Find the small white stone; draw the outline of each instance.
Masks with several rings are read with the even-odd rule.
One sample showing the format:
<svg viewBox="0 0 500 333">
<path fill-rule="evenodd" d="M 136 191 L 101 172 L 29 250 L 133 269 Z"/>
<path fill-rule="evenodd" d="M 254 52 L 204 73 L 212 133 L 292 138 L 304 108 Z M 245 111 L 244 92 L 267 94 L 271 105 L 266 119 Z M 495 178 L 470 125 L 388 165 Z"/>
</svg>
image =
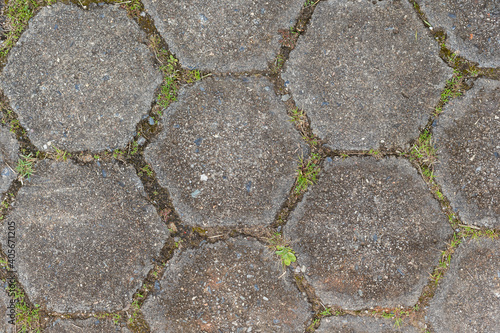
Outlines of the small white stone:
<svg viewBox="0 0 500 333">
<path fill-rule="evenodd" d="M 207 181 L 208 179 L 208 177 L 204 174 L 203 173 L 200 177 L 200 180 L 203 181 Z"/>
</svg>

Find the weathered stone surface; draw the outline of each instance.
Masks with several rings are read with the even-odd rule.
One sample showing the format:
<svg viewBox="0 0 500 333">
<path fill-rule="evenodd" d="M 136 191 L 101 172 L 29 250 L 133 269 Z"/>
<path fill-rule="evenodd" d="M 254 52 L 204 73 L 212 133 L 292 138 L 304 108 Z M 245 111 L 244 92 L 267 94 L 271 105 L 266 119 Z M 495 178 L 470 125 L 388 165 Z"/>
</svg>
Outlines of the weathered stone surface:
<svg viewBox="0 0 500 333">
<path fill-rule="evenodd" d="M 147 11 L 153 18 L 156 27 L 169 46 L 170 50 L 178 57 L 182 65 L 191 68 L 222 72 L 236 72 L 268 69 L 268 63 L 272 61 L 280 49 L 280 38 L 279 29 L 287 30 L 293 26 L 303 4 L 304 0 L 281 0 L 277 1 L 259 0 L 236 0 L 223 2 L 211 0 L 168 1 L 144 0 L 144 5 Z"/>
<path fill-rule="evenodd" d="M 435 332 L 439 333 L 458 332 L 497 332 L 500 325 L 500 240 L 480 239 L 482 240 L 473 240 L 459 247 L 451 261 L 450 268 L 441 282 L 434 298 L 431 302 L 427 314 Z"/>
<path fill-rule="evenodd" d="M 73 151 L 82 150 L 101 150 L 122 147 L 133 137 L 136 125 L 150 109 L 156 87 L 162 82 L 161 74 L 153 68 L 152 55 L 144 44 L 145 36 L 134 21 L 127 17 L 126 12 L 111 6 L 92 6 L 90 10 L 82 10 L 75 6 L 59 4 L 43 8 L 30 22 L 29 27 L 9 54 L 9 60 L 0 78 L 0 84 L 33 143 L 41 150 L 52 150 L 51 146 Z"/>
<path fill-rule="evenodd" d="M 306 148 L 299 135 L 289 122 L 284 106 L 272 91 L 272 84 L 265 78 L 223 79 L 219 80 L 210 78 L 180 91 L 178 101 L 170 105 L 166 112 L 164 120 L 164 132 L 145 151 L 146 160 L 151 164 L 157 175 L 160 185 L 169 189 L 174 205 L 187 225 L 216 226 L 270 224 L 286 198 L 293 184 L 299 154 L 307 155 Z"/>
<path fill-rule="evenodd" d="M 406 147 L 409 141 L 419 135 L 419 128 L 425 126 L 431 111 L 438 101 L 446 80 L 453 72 L 440 60 L 438 44 L 431 38 L 407 1 L 377 1 L 375 5 L 367 1 L 330 0 L 318 3 L 306 34 L 299 39 L 297 46 L 292 52 L 283 76 L 286 85 L 290 88 L 298 107 L 306 111 L 311 120 L 312 131 L 326 141 L 328 146 L 334 149 L 368 149 L 381 147 Z"/>
<path fill-rule="evenodd" d="M 319 333 L 394 333 L 418 333 L 420 331 L 414 327 L 410 326 L 395 327 L 394 321 L 380 318 L 347 316 L 335 317 L 322 318 L 320 327 L 314 332 Z"/>
<path fill-rule="evenodd" d="M 0 0 L 0 46 L 2 45 L 2 41 L 5 37 L 3 29 L 3 25 L 5 20 L 5 18 L 3 14 L 3 10 L 4 6 L 5 5 L 4 0 Z"/>
<path fill-rule="evenodd" d="M 496 81 L 479 79 L 471 90 L 462 97 L 455 99 L 444 108 L 444 112 L 438 119 L 438 125 L 435 131 L 435 143 L 437 150 L 439 162 L 436 166 L 436 180 L 442 186 L 443 192 L 450 201 L 453 208 L 459 211 L 459 215 L 464 222 L 491 228 L 500 228 L 500 84 Z"/>
<path fill-rule="evenodd" d="M 200 248 L 177 253 L 167 264 L 165 275 L 144 304 L 142 310 L 153 332 L 163 333 L 192 332 L 294 332 L 305 332 L 305 322 L 309 319 L 311 307 L 293 283 L 289 275 L 279 278 L 282 274 L 281 266 L 267 247 L 254 240 L 239 238 L 213 244 L 205 244 Z"/>
<path fill-rule="evenodd" d="M 449 46 L 460 55 L 479 64 L 486 67 L 496 67 L 500 66 L 500 4 L 497 0 L 482 0 L 478 1 L 462 0 L 444 0 L 440 1 L 430 0 L 421 0 L 418 1 L 430 24 L 436 27 L 444 28 L 447 34 Z"/>
<path fill-rule="evenodd" d="M 129 329 L 125 327 L 116 326 L 111 320 L 92 318 L 82 320 L 63 320 L 59 319 L 55 320 L 53 324 L 48 327 L 45 331 L 47 333 L 109 333 L 115 332 L 120 333 L 130 333 Z"/>
<path fill-rule="evenodd" d="M 318 183 L 310 189 L 291 216 L 285 228 L 285 237 L 291 240 L 291 246 L 296 251 L 299 264 L 305 265 L 307 277 L 325 304 L 338 305 L 346 309 L 364 308 L 377 305 L 390 307 L 399 305 L 410 306 L 416 302 L 434 266 L 438 263 L 440 252 L 444 247 L 451 230 L 445 216 L 440 211 L 439 205 L 432 197 L 415 169 L 404 159 L 349 158 L 345 160 L 326 160 Z"/>
<path fill-rule="evenodd" d="M 12 181 L 16 178 L 17 174 L 15 171 L 17 164 L 19 145 L 16 139 L 14 134 L 10 132 L 7 128 L 0 127 L 0 170 L 1 174 L 0 181 L 0 193 L 5 193 L 9 188 L 12 183 Z"/>
<path fill-rule="evenodd" d="M 122 309 L 130 302 L 133 294 L 142 284 L 142 280 L 152 267 L 151 261 L 159 252 L 169 233 L 153 208 L 145 199 L 142 185 L 133 168 L 101 163 L 83 166 L 78 166 L 70 162 L 57 162 L 45 160 L 36 164 L 36 172 L 18 193 L 14 209 L 7 218 L 3 226 L 3 234 L 7 236 L 7 226 L 15 224 L 16 262 L 19 279 L 32 302 L 46 305 L 49 311 L 67 312 L 88 311 L 114 311 Z M 6 248 L 7 237 L 2 237 L 2 248 Z"/>
<path fill-rule="evenodd" d="M 15 326 L 7 321 L 14 320 L 15 323 L 15 317 L 8 317 L 12 314 L 13 316 L 14 314 L 13 304 L 11 304 L 11 299 L 5 290 L 2 285 L 0 292 L 0 333 L 15 333 Z"/>
</svg>

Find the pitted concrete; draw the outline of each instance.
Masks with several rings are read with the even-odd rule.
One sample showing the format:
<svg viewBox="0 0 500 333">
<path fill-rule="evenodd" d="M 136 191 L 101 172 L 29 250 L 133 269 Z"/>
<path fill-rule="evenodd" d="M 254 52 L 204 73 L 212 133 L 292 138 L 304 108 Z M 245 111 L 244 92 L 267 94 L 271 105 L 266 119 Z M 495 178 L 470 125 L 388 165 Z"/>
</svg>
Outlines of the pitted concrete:
<svg viewBox="0 0 500 333">
<path fill-rule="evenodd" d="M 279 262 L 269 254 L 267 247 L 254 240 L 240 238 L 203 246 L 198 249 L 186 251 L 177 255 L 169 262 L 164 276 L 150 298 L 141 309 L 151 326 L 152 332 L 164 333 L 185 332 L 216 332 L 220 330 L 227 332 L 304 332 L 310 306 L 288 276 L 279 278 L 282 273 Z"/>
<path fill-rule="evenodd" d="M 66 312 L 93 311 L 117 311 L 126 307 L 136 289 L 142 285 L 142 281 L 152 267 L 152 261 L 159 253 L 168 235 L 167 227 L 162 223 L 154 208 L 146 202 L 142 185 L 133 168 L 112 164 L 96 163 L 86 166 L 78 166 L 71 162 L 57 162 L 45 160 L 36 164 L 36 172 L 19 192 L 14 209 L 2 226 L 3 234 L 8 236 L 9 226 L 15 226 L 15 266 L 19 279 L 31 301 L 38 304 L 44 303 L 50 311 Z M 1 239 L 3 250 L 8 248 L 7 236 Z"/>
<path fill-rule="evenodd" d="M 426 30 L 407 1 L 377 1 L 373 3 L 366 1 L 321 1 L 317 6 L 306 34 L 300 38 L 287 63 L 283 77 L 299 108 L 303 109 L 310 118 L 313 132 L 326 142 L 327 146 L 334 149 L 349 150 L 407 147 L 410 141 L 419 135 L 419 130 L 425 126 L 433 109 L 440 98 L 441 91 L 452 72 L 439 57 L 439 47 Z"/>
<path fill-rule="evenodd" d="M 496 81 L 480 79 L 475 82 L 474 87 L 463 96 L 454 100 L 443 109 L 443 113 L 438 120 L 434 135 L 439 161 L 436 166 L 436 181 L 442 186 L 443 192 L 450 201 L 453 208 L 465 223 L 492 228 L 500 228 L 500 90 L 500 84 Z"/>
<path fill-rule="evenodd" d="M 164 131 L 146 150 L 145 157 L 155 170 L 160 184 L 169 190 L 175 206 L 184 222 L 192 226 L 203 226 L 268 225 L 272 223 L 293 185 L 299 157 L 307 155 L 307 148 L 288 120 L 285 108 L 272 90 L 272 83 L 263 78 L 250 78 L 236 79 L 226 78 L 222 79 L 207 79 L 180 92 L 177 102 L 172 104 L 165 112 Z"/>
<path fill-rule="evenodd" d="M 18 114 L 20 122 L 25 128 L 29 137 L 39 150 L 52 151 L 56 148 L 73 151 L 123 148 L 134 135 L 136 125 L 143 115 L 147 115 L 154 99 L 154 92 L 163 79 L 160 72 L 153 67 L 153 56 L 144 44 L 146 37 L 134 21 L 127 17 L 126 12 L 111 6 L 91 6 L 91 10 L 83 10 L 75 6 L 58 3 L 52 6 L 43 8 L 30 22 L 29 26 L 9 55 L 8 62 L 0 76 L 0 86 L 10 101 L 13 110 Z"/>
<path fill-rule="evenodd" d="M 406 160 L 391 158 L 379 160 L 367 157 L 326 161 L 319 182 L 311 188 L 291 216 L 285 228 L 285 237 L 291 241 L 292 248 L 296 251 L 298 264 L 305 266 L 306 277 L 314 287 L 319 296 L 325 304 L 338 306 L 351 310 L 375 306 L 387 307 L 412 306 L 418 299 L 433 268 L 439 261 L 439 249 L 444 250 L 446 242 L 452 231 L 444 215 L 416 171 Z"/>
<path fill-rule="evenodd" d="M 446 0 L 442 1 L 426 0 L 420 0 L 419 3 L 423 12 L 427 17 L 428 21 L 436 28 L 443 28 L 447 35 L 447 42 L 452 50 L 457 54 L 467 59 L 478 63 L 483 67 L 500 67 L 500 3 L 496 0 L 483 0 L 479 1 L 459 0 Z"/>
<path fill-rule="evenodd" d="M 280 29 L 287 30 L 294 26 L 296 18 L 304 2 L 303 0 L 281 0 L 277 1 L 259 0 L 236 0 L 225 2 L 206 0 L 194 0 L 169 2 L 154 0 L 145 0 L 144 4 L 147 12 L 152 16 L 159 31 L 169 46 L 171 51 L 179 58 L 181 64 L 189 68 L 220 72 L 240 72 L 256 70 L 266 70 L 280 49 Z"/>
</svg>

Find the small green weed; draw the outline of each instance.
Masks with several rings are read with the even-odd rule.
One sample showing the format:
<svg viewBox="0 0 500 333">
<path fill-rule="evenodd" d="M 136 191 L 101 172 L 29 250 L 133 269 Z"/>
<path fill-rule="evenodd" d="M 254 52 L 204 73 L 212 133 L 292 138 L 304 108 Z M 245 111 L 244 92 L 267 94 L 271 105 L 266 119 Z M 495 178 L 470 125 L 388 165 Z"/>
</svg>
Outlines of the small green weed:
<svg viewBox="0 0 500 333">
<path fill-rule="evenodd" d="M 411 148 L 409 152 L 409 156 L 410 160 L 415 161 L 419 165 L 421 173 L 427 181 L 432 181 L 434 177 L 433 170 L 434 172 L 434 166 L 437 161 L 437 154 L 436 150 L 433 145 L 431 133 L 429 131 L 425 130 L 420 136 L 415 144 Z"/>
<path fill-rule="evenodd" d="M 113 317 L 113 321 L 115 325 L 118 325 L 121 319 L 121 315 L 119 314 L 114 314 Z"/>
<path fill-rule="evenodd" d="M 125 152 L 119 149 L 115 149 L 113 152 L 113 158 L 120 160 L 123 160 L 125 155 Z"/>
<path fill-rule="evenodd" d="M 143 7 L 142 3 L 138 0 L 131 0 L 125 1 L 119 0 L 116 2 L 120 3 L 121 7 L 125 9 L 130 17 L 139 17 L 140 13 L 143 11 Z"/>
<path fill-rule="evenodd" d="M 31 153 L 27 155 L 21 155 L 21 158 L 18 159 L 18 162 L 16 167 L 16 171 L 18 174 L 18 178 L 21 182 L 23 185 L 23 179 L 29 179 L 34 172 L 33 167 L 36 160 L 36 158 L 32 157 Z"/>
<path fill-rule="evenodd" d="M 303 110 L 299 110 L 298 108 L 295 108 L 291 110 L 291 115 L 289 121 L 295 123 L 297 123 L 305 121 L 305 114 Z"/>
<path fill-rule="evenodd" d="M 143 176 L 143 175 L 145 172 L 147 176 L 151 177 L 153 176 L 153 172 L 148 164 L 147 164 L 142 168 L 141 168 L 138 174 L 139 176 Z"/>
<path fill-rule="evenodd" d="M 201 80 L 202 78 L 201 74 L 199 70 L 191 70 L 183 69 L 182 71 L 181 80 L 184 82 L 189 84 Z"/>
<path fill-rule="evenodd" d="M 149 45 L 154 53 L 156 58 L 161 65 L 160 68 L 164 78 L 157 100 L 158 105 L 165 108 L 172 102 L 177 100 L 176 96 L 180 77 L 178 61 L 173 55 L 169 54 L 167 50 L 161 46 L 161 40 L 158 35 L 151 36 Z M 193 71 L 189 75 L 192 79 L 196 79 L 199 77 L 201 80 L 201 75 L 199 71 Z"/>
<path fill-rule="evenodd" d="M 320 160 L 320 154 L 312 153 L 310 157 L 306 162 L 300 159 L 300 163 L 299 167 L 297 171 L 297 178 L 296 185 L 294 190 L 295 194 L 300 194 L 306 191 L 309 185 L 316 183 L 317 179 L 317 175 L 319 174 L 320 170 L 319 164 Z"/>
<path fill-rule="evenodd" d="M 371 149 L 368 151 L 368 155 L 375 157 L 378 157 L 376 158 L 380 157 L 380 153 L 381 155 L 380 151 L 374 150 L 375 149 Z"/>
<path fill-rule="evenodd" d="M 290 265 L 291 263 L 296 261 L 296 258 L 295 253 L 291 248 L 287 246 L 278 245 L 277 244 L 275 253 L 280 257 L 284 268 Z"/>
<path fill-rule="evenodd" d="M 321 316 L 330 316 L 332 315 L 331 308 L 325 308 L 325 310 L 321 312 L 320 313 Z"/>
<path fill-rule="evenodd" d="M 285 62 L 285 59 L 283 55 L 279 54 L 278 54 L 273 65 L 271 70 L 273 74 L 277 74 L 282 68 Z"/>
<path fill-rule="evenodd" d="M 454 70 L 452 78 L 447 81 L 445 88 L 441 95 L 441 101 L 442 103 L 446 103 L 452 98 L 454 98 L 462 95 L 463 83 L 464 79 L 462 74 L 458 71 Z"/>
<path fill-rule="evenodd" d="M 71 154 L 63 150 L 59 149 L 55 147 L 53 147 L 55 151 L 55 153 L 54 158 L 59 161 L 62 160 L 62 161 L 66 161 L 68 157 L 71 157 Z"/>
<path fill-rule="evenodd" d="M 134 140 L 131 145 L 131 150 L 130 148 L 129 153 L 131 156 L 135 155 L 138 151 L 139 146 L 137 141 Z"/>
<path fill-rule="evenodd" d="M 304 7 L 311 7 L 317 4 L 320 0 L 315 0 L 317 1 L 311 0 L 306 0 L 304 4 Z"/>
</svg>

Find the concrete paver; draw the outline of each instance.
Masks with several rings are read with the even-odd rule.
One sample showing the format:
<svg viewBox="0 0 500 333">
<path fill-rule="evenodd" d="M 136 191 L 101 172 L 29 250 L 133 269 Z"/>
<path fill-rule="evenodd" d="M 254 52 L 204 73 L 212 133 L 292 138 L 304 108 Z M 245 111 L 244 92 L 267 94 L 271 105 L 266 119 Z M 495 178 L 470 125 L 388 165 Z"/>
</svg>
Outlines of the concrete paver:
<svg viewBox="0 0 500 333">
<path fill-rule="evenodd" d="M 327 141 L 327 146 L 334 149 L 369 149 L 407 147 L 410 140 L 418 136 L 419 130 L 426 125 L 432 109 L 439 100 L 441 92 L 452 71 L 439 59 L 439 46 L 430 36 L 406 1 L 377 1 L 375 5 L 367 1 L 334 1 L 319 2 L 306 34 L 300 38 L 287 63 L 283 78 L 291 91 L 298 107 L 306 111 L 311 120 L 311 126 L 315 134 Z"/>
<path fill-rule="evenodd" d="M 432 327 L 437 333 L 452 332 L 496 332 L 500 326 L 500 274 L 499 270 L 500 264 L 500 240 L 480 239 L 471 241 L 461 245 L 451 262 L 449 271 L 441 282 L 434 298 L 431 302 L 428 315 Z"/>
<path fill-rule="evenodd" d="M 16 179 L 17 173 L 14 169 L 17 165 L 19 145 L 16 139 L 14 134 L 4 127 L 2 126 L 0 129 L 0 170 L 1 174 L 0 183 L 0 193 L 4 193 L 8 190 L 14 179 Z"/>
<path fill-rule="evenodd" d="M 147 12 L 152 16 L 159 31 L 169 46 L 171 51 L 178 57 L 182 65 L 189 68 L 220 72 L 239 72 L 268 69 L 268 65 L 278 53 L 280 46 L 280 38 L 279 29 L 287 30 L 293 26 L 304 1 L 300 0 L 281 0 L 277 1 L 259 0 L 235 0 L 227 2 L 208 0 L 193 0 L 178 2 L 169 2 L 153 0 L 145 0 L 144 4 Z"/>
<path fill-rule="evenodd" d="M 440 161 L 436 166 L 436 180 L 442 186 L 443 192 L 451 202 L 452 206 L 466 223 L 492 228 L 500 228 L 500 170 L 499 166 L 500 158 L 500 85 L 498 81 L 479 79 L 471 90 L 462 97 L 455 100 L 443 109 L 443 114 L 439 117 L 435 131 L 435 144 L 438 149 L 438 156 Z"/>
<path fill-rule="evenodd" d="M 96 311 L 114 311 L 123 309 L 130 302 L 133 294 L 152 267 L 152 259 L 157 256 L 168 234 L 167 228 L 161 221 L 154 208 L 145 201 L 142 184 L 131 167 L 122 167 L 117 164 L 94 163 L 87 166 L 78 166 L 71 162 L 57 162 L 45 160 L 36 164 L 36 172 L 28 183 L 19 191 L 14 209 L 3 225 L 3 235 L 8 235 L 8 226 L 15 226 L 15 267 L 20 280 L 32 302 L 39 304 L 43 302 L 49 310 L 61 312 Z M 8 249 L 7 237 L 1 237 L 2 249 Z"/>
<path fill-rule="evenodd" d="M 285 108 L 271 89 L 272 83 L 263 78 L 228 79 L 209 79 L 181 91 L 177 102 L 172 104 L 165 112 L 164 131 L 146 150 L 145 157 L 157 174 L 160 185 L 168 188 L 174 203 L 184 222 L 192 226 L 269 225 L 285 200 L 293 184 L 299 156 L 307 156 L 306 147 L 288 120 Z"/>
<path fill-rule="evenodd" d="M 142 310 L 153 332 L 215 332 L 219 331 L 230 332 L 304 332 L 310 306 L 288 276 L 284 278 L 279 278 L 282 273 L 280 265 L 267 247 L 254 240 L 238 238 L 203 246 L 199 249 L 189 250 L 175 256 L 167 265 L 166 272 L 150 298 L 145 303 Z"/>
<path fill-rule="evenodd" d="M 44 331 L 50 333 L 110 333 L 114 332 L 119 333 L 129 333 L 131 332 L 128 328 L 124 327 L 120 327 L 113 324 L 111 320 L 93 318 L 82 320 L 64 320 L 58 319 Z"/>
<path fill-rule="evenodd" d="M 500 3 L 496 0 L 483 0 L 479 1 L 457 0 L 446 0 L 442 1 L 426 0 L 418 0 L 421 9 L 427 17 L 430 24 L 437 28 L 444 28 L 447 35 L 450 48 L 458 54 L 474 62 L 478 62 L 480 66 L 487 67 L 496 67 L 500 66 Z"/>
<path fill-rule="evenodd" d="M 285 228 L 285 237 L 290 239 L 292 247 L 296 251 L 298 263 L 306 267 L 306 276 L 324 302 L 347 309 L 357 309 L 375 306 L 390 307 L 402 305 L 411 306 L 417 301 L 430 273 L 439 260 L 439 249 L 443 249 L 451 230 L 437 203 L 431 196 L 417 172 L 405 159 L 350 158 L 345 160 L 326 161 L 318 184 L 311 188 L 291 216 Z"/>
<path fill-rule="evenodd" d="M 65 5 L 60 3 L 43 9 L 31 21 L 29 27 L 10 53 L 9 60 L 0 77 L 0 85 L 33 143 L 40 150 L 64 149 L 69 151 L 114 149 L 124 147 L 134 134 L 136 125 L 143 115 L 147 115 L 154 99 L 154 92 L 162 80 L 161 74 L 152 65 L 153 56 L 144 44 L 145 35 L 134 21 L 127 17 L 126 12 L 111 6 L 94 6 L 89 10 L 83 10 L 73 5 Z"/>
</svg>

